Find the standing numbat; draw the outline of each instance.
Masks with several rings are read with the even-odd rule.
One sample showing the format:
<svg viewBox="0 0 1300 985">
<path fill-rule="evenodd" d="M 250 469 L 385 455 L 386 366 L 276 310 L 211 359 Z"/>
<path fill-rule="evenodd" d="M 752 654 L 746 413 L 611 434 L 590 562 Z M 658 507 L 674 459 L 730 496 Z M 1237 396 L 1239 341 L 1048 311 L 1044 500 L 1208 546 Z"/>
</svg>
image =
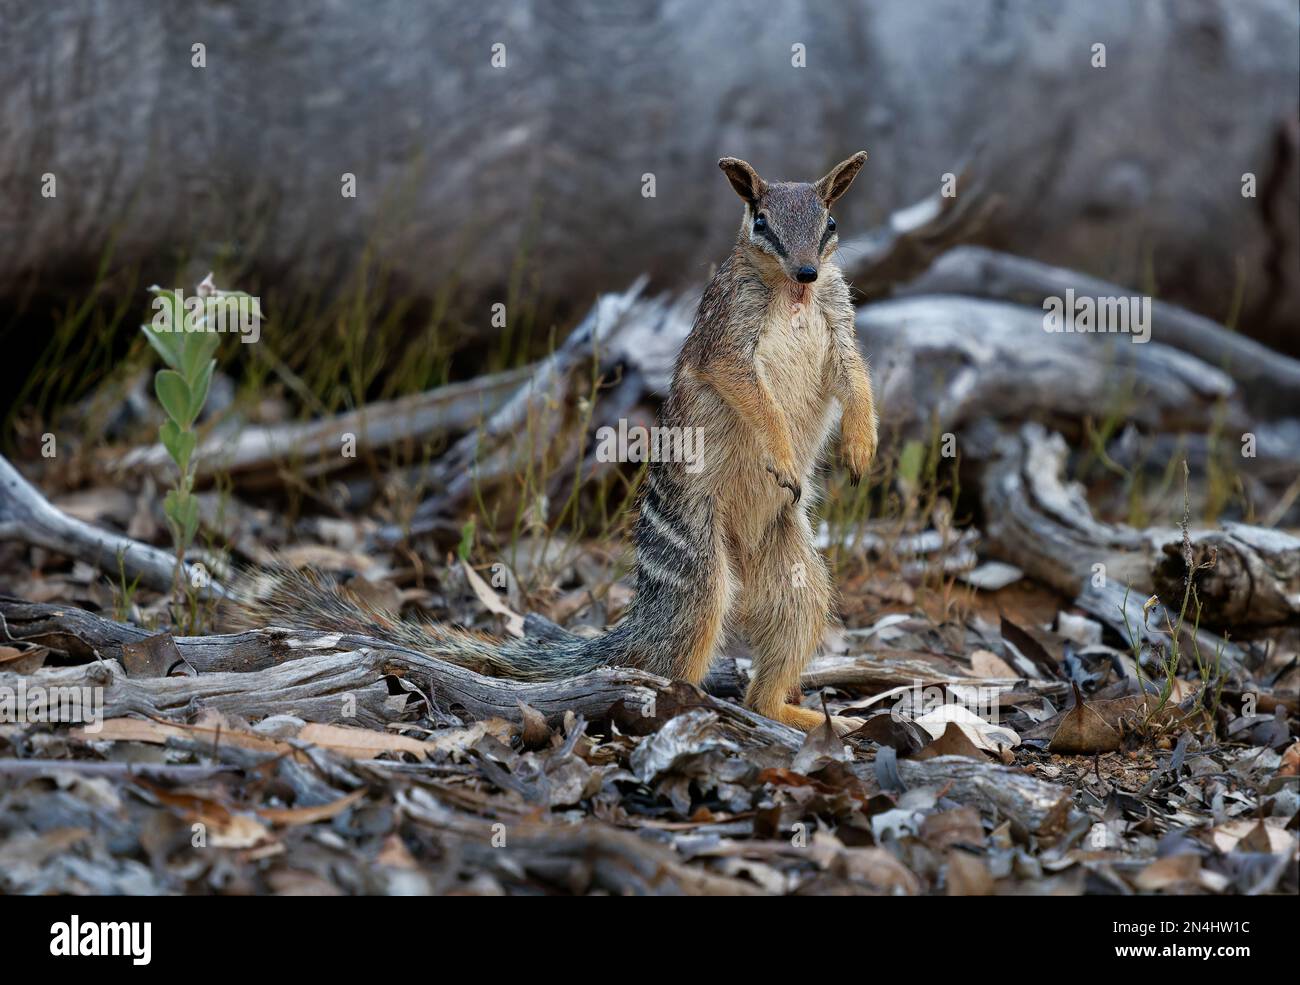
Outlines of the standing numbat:
<svg viewBox="0 0 1300 985">
<path fill-rule="evenodd" d="M 660 422 L 665 427 L 701 428 L 703 466 L 660 460 L 649 464 L 635 527 L 636 593 L 625 617 L 601 637 L 585 638 L 565 633 L 502 641 L 435 623 L 411 623 L 369 605 L 315 572 L 276 573 L 252 583 L 245 609 L 255 620 L 389 640 L 485 673 L 524 680 L 556 680 L 606 666 L 631 666 L 698 685 L 730 629 L 745 636 L 753 652 L 753 673 L 745 700 L 757 712 L 806 731 L 826 721 L 822 713 L 793 704 L 802 671 L 817 650 L 830 623 L 834 594 L 826 564 L 814 545 L 809 515 L 815 498 L 814 475 L 839 405 L 841 450 L 855 484 L 869 468 L 877 445 L 877 422 L 868 370 L 858 350 L 848 287 L 832 258 L 838 239 L 831 207 L 847 190 L 868 156 L 858 151 L 815 183 L 767 182 L 745 161 L 726 157 L 718 163 L 745 206 L 737 243 L 708 286 L 680 355 Z"/>
</svg>

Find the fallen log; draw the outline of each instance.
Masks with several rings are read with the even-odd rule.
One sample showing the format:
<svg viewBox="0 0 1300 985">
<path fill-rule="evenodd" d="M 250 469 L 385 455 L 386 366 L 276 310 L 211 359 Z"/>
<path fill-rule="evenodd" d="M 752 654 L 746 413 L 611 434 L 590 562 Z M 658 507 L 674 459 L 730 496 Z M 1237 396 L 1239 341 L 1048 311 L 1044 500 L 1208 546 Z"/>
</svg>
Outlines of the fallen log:
<svg viewBox="0 0 1300 985">
<path fill-rule="evenodd" d="M 119 667 L 123 646 L 153 635 L 71 607 L 55 607 L 0 596 L 0 614 L 7 639 L 37 643 L 100 657 L 100 662 L 39 670 L 28 682 L 105 688 L 106 715 L 138 714 L 169 715 L 207 706 L 248 717 L 292 713 L 307 720 L 330 722 L 341 718 L 344 698 L 355 696 L 359 718 L 370 724 L 400 719 L 406 702 L 390 702 L 383 677 L 405 678 L 442 711 L 476 720 L 494 717 L 521 723 L 520 701 L 558 722 L 567 710 L 593 721 L 605 718 L 617 707 L 625 728 L 636 726 L 639 715 L 648 729 L 657 715 L 692 703 L 717 711 L 725 731 L 741 742 L 798 747 L 800 733 L 740 707 L 648 673 L 624 668 L 604 668 L 585 675 L 550 682 L 526 683 L 488 677 L 425 654 L 363 637 L 273 628 L 223 636 L 173 638 L 181 658 L 198 672 L 196 676 L 130 678 Z M 0 675 L 0 681 L 15 685 L 18 675 Z"/>
<path fill-rule="evenodd" d="M 1067 825 L 1072 805 L 1071 791 L 1067 788 L 1039 780 L 1018 769 L 959 756 L 942 756 L 922 761 L 898 760 L 899 776 L 910 785 L 943 785 L 946 796 L 953 800 L 1011 820 L 1022 832 L 1042 837 L 1061 833 Z"/>
<path fill-rule="evenodd" d="M 1204 625 L 1224 627 L 1277 625 L 1300 620 L 1300 538 L 1278 531 L 1232 523 L 1223 530 L 1204 532 L 1190 538 L 1192 577 L 1200 620 Z M 1165 607 L 1176 611 L 1181 607 L 1188 570 L 1182 539 L 1166 542 L 1153 571 L 1155 589 Z"/>
<path fill-rule="evenodd" d="M 215 433 L 204 440 L 196 452 L 196 480 L 203 482 L 225 472 L 242 488 L 259 489 L 282 484 L 281 470 L 292 470 L 297 477 L 318 476 L 356 465 L 356 457 L 381 454 L 402 446 L 415 447 L 435 437 L 469 430 L 496 410 L 532 373 L 529 366 L 438 388 L 399 399 L 372 403 L 362 408 L 326 419 L 269 426 L 244 427 Z M 166 449 L 158 444 L 126 453 L 115 466 L 122 472 L 146 471 L 160 478 L 173 467 Z M 350 435 L 355 439 L 355 456 L 344 455 L 344 438 Z"/>
<path fill-rule="evenodd" d="M 989 184 L 1009 202 L 982 233 L 985 240 L 1135 281 L 1149 270 L 1192 306 L 1217 311 L 1234 292 L 1238 269 L 1271 272 L 1246 284 L 1245 311 L 1293 327 L 1297 301 L 1293 238 L 1297 158 L 1277 144 L 1296 108 L 1295 6 L 1277 1 L 1207 0 L 1185 15 L 1122 0 L 1056 6 L 1050 19 L 1024 15 L 995 0 L 974 0 L 945 7 L 943 32 L 928 5 L 768 4 L 755 20 L 743 4 L 682 5 L 656 0 L 633 9 L 586 0 L 563 10 L 528 0 L 510 18 L 446 4 L 414 5 L 378 15 L 368 5 L 184 4 L 177 10 L 141 0 L 107 6 L 58 2 L 7 6 L 0 89 L 9 95 L 0 177 L 5 189 L 39 190 L 43 172 L 58 176 L 59 196 L 12 193 L 0 218 L 0 294 L 7 303 L 93 281 L 111 241 L 113 270 L 170 268 L 172 257 L 200 255 L 214 243 L 232 243 L 232 261 L 290 292 L 313 297 L 364 265 L 390 272 L 395 297 L 438 298 L 454 270 L 457 295 L 498 298 L 521 263 L 545 305 L 591 297 L 647 270 L 676 287 L 717 257 L 740 215 L 715 169 L 719 153 L 738 153 L 775 178 L 807 178 L 860 145 L 871 153 L 862 193 L 846 204 L 845 228 L 933 189 L 979 131 L 987 134 Z M 211 48 L 206 69 L 147 39 L 172 36 L 176 18 Z M 800 106 L 800 140 L 749 108 Z M 197 121 L 187 140 L 153 141 L 160 119 Z M 1087 69 L 1088 48 L 1099 39 L 1113 45 L 1105 71 Z M 719 56 L 735 43 L 739 23 L 757 60 Z M 1261 197 L 1243 201 L 1236 176 L 1257 175 Z M 792 41 L 807 45 L 808 68 L 789 69 Z M 340 206 L 340 175 L 355 173 L 358 193 Z M 114 121 L 114 140 L 102 141 L 87 120 Z M 637 193 L 649 170 L 661 194 L 648 202 Z M 506 62 L 489 64 L 491 45 L 499 41 Z M 438 134 L 438 154 L 428 153 L 425 134 Z"/>
<path fill-rule="evenodd" d="M 954 296 L 926 296 L 880 302 L 858 309 L 857 328 L 863 351 L 870 359 L 883 433 L 927 441 L 934 432 L 955 432 L 981 418 L 1018 422 L 1031 419 L 1078 422 L 1098 415 L 1098 408 L 1122 406 L 1133 423 L 1147 431 L 1209 431 L 1218 426 L 1246 430 L 1247 419 L 1234 383 L 1225 373 L 1159 342 L 1134 344 L 1129 335 L 1073 332 L 1047 333 L 1042 311 L 1009 303 Z"/>
<path fill-rule="evenodd" d="M 1074 601 L 1075 605 L 1107 626 L 1119 639 L 1122 646 L 1138 654 L 1148 678 L 1160 680 L 1164 672 L 1161 660 L 1167 652 L 1174 634 L 1170 629 L 1178 627 L 1181 601 L 1171 609 L 1159 604 L 1150 604 L 1150 597 L 1111 580 L 1090 581 Z M 1259 663 L 1254 652 L 1215 634 L 1208 627 L 1196 626 L 1194 613 L 1188 613 L 1177 635 L 1181 657 L 1179 672 L 1199 671 L 1202 664 L 1212 676 L 1222 675 L 1239 686 L 1246 686 L 1253 678 L 1248 668 Z"/>
<path fill-rule="evenodd" d="M 113 576 L 123 575 L 128 582 L 138 578 L 143 585 L 165 592 L 171 589 L 177 563 L 175 555 L 97 527 L 68 515 L 55 507 L 4 458 L 0 455 L 0 538 L 40 546 L 85 562 Z M 206 572 L 199 572 L 192 563 L 184 563 L 183 576 L 201 599 L 226 595 L 225 589 Z"/>
<path fill-rule="evenodd" d="M 1035 423 L 1025 423 L 1016 432 L 1001 432 L 995 441 L 995 450 L 983 472 L 981 498 L 986 549 L 992 556 L 1011 563 L 1073 599 L 1095 577 L 1129 586 L 1144 599 L 1151 588 L 1151 567 L 1158 541 L 1166 540 L 1178 531 L 1150 532 L 1096 521 L 1081 486 L 1063 481 L 1068 449 L 1063 437 Z"/>
<path fill-rule="evenodd" d="M 859 310 L 857 326 L 864 350 L 871 359 L 885 434 L 926 440 L 934 430 L 955 431 L 989 413 L 1013 421 L 1035 416 L 1078 421 L 1095 415 L 1097 407 L 1122 402 L 1138 425 L 1153 431 L 1208 431 L 1222 426 L 1246 428 L 1247 419 L 1230 376 L 1160 343 L 1132 344 L 1128 337 L 1110 334 L 1045 334 L 1041 311 L 1004 303 L 954 297 L 924 297 L 869 305 Z M 571 463 L 588 440 L 563 407 L 573 396 L 574 368 L 599 349 L 601 371 L 611 375 L 620 366 L 627 384 L 641 390 L 616 406 L 626 407 L 642 397 L 666 393 L 674 357 L 691 326 L 691 298 L 638 299 L 637 289 L 603 299 L 568 341 L 481 430 L 467 436 L 418 477 L 439 491 L 420 505 L 408 532 L 416 534 L 435 528 L 436 520 L 467 502 L 475 489 L 522 473 L 529 458 L 537 461 L 561 445 Z M 907 260 L 885 249 L 872 255 L 881 269 L 906 267 Z M 903 255 L 914 248 L 905 235 L 889 240 Z M 405 532 L 389 527 L 382 536 L 391 544 Z M 598 418 L 590 426 L 614 423 Z"/>
<path fill-rule="evenodd" d="M 1162 300 L 1151 301 L 1151 339 L 1194 356 L 1203 363 L 1227 373 L 1238 385 L 1244 402 L 1255 412 L 1268 417 L 1295 416 L 1300 408 L 1300 361 L 1271 349 L 1204 316 Z M 1041 311 L 1045 298 L 1063 298 L 1068 290 L 1077 298 L 1133 297 L 1141 292 L 1085 274 L 1024 257 L 975 246 L 959 246 L 939 256 L 928 270 L 893 292 L 898 298 L 954 294 L 1011 302 Z"/>
<path fill-rule="evenodd" d="M 1029 422 L 1014 433 L 1002 433 L 994 442 L 998 450 L 985 469 L 980 489 L 986 548 L 992 557 L 1010 562 L 1064 594 L 1119 635 L 1125 647 L 1148 647 L 1144 652 L 1161 653 L 1170 643 L 1170 627 L 1177 629 L 1182 652 L 1193 665 L 1197 657 L 1209 667 L 1219 663 L 1232 680 L 1248 681 L 1249 654 L 1240 647 L 1195 624 L 1194 614 L 1179 625 L 1182 594 L 1180 588 L 1175 605 L 1147 607 L 1153 584 L 1152 571 L 1160 545 L 1182 537 L 1176 528 L 1139 529 L 1096 521 L 1080 486 L 1063 482 L 1067 448 L 1061 436 Z"/>
<path fill-rule="evenodd" d="M 965 166 L 956 169 L 955 186 L 960 187 L 960 195 L 944 195 L 942 189 L 910 206 L 893 212 L 880 226 L 840 242 L 839 257 L 845 278 L 856 292 L 870 301 L 881 299 L 930 268 L 937 257 L 959 244 L 974 240 L 1002 205 L 1002 199 L 988 191 L 985 148 L 981 146 L 971 153 Z"/>
<path fill-rule="evenodd" d="M 156 634 L 128 624 L 116 622 L 74 607 L 32 602 L 0 595 L 0 636 L 7 640 L 39 644 L 78 658 L 122 661 L 125 646 L 138 644 Z M 344 644 L 337 634 L 270 628 L 231 634 L 172 638 L 182 659 L 200 673 L 244 673 L 268 669 L 289 661 L 337 650 Z M 845 687 L 867 695 L 902 685 L 950 685 L 967 687 L 992 683 L 1011 688 L 1025 688 L 1047 696 L 1058 696 L 1065 684 L 1021 679 L 991 682 L 968 677 L 939 674 L 919 655 L 914 660 L 893 652 L 887 656 L 825 656 L 810 662 L 801 679 L 801 687 L 811 692 L 827 687 Z M 738 674 L 734 659 L 718 659 L 702 689 L 715 697 L 740 697 L 747 681 Z M 526 618 L 525 635 L 536 637 L 568 637 L 574 635 L 533 613 Z"/>
</svg>

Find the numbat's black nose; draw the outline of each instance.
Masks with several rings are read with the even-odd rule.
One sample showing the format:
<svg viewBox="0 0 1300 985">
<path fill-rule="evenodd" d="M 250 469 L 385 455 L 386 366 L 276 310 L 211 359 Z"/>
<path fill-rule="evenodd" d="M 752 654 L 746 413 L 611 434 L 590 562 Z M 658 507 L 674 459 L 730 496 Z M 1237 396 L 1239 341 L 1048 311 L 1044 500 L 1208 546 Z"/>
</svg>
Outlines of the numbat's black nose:
<svg viewBox="0 0 1300 985">
<path fill-rule="evenodd" d="M 818 275 L 816 268 L 809 266 L 803 266 L 797 271 L 796 278 L 799 283 L 810 283 L 816 280 Z"/>
</svg>

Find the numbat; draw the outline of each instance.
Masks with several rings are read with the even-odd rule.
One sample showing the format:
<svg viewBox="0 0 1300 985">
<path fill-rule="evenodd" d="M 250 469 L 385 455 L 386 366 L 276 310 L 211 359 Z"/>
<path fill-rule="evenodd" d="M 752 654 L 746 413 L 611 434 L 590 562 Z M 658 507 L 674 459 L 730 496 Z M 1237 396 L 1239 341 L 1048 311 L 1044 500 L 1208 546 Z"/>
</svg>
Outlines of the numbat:
<svg viewBox="0 0 1300 985">
<path fill-rule="evenodd" d="M 653 461 L 648 468 L 635 529 L 637 560 L 636 594 L 624 619 L 602 636 L 590 639 L 564 633 L 502 642 L 436 623 L 413 624 L 363 602 L 316 573 L 275 574 L 245 606 L 253 615 L 308 628 L 356 633 L 400 643 L 485 673 L 525 680 L 556 679 L 611 665 L 635 667 L 695 684 L 702 681 L 727 631 L 742 633 L 753 651 L 753 674 L 745 702 L 759 713 L 806 731 L 826 721 L 822 713 L 793 704 L 802 671 L 817 649 L 830 622 L 833 590 L 825 563 L 814 546 L 810 521 L 814 474 L 840 406 L 841 448 L 855 484 L 869 468 L 877 445 L 877 422 L 868 370 L 858 350 L 848 287 L 831 258 L 838 241 L 832 206 L 845 193 L 868 156 L 859 151 L 814 183 L 766 182 L 744 161 L 726 157 L 718 164 L 745 205 L 737 243 L 708 286 L 679 358 L 660 424 L 666 428 L 701 429 L 698 462 Z"/>
</svg>

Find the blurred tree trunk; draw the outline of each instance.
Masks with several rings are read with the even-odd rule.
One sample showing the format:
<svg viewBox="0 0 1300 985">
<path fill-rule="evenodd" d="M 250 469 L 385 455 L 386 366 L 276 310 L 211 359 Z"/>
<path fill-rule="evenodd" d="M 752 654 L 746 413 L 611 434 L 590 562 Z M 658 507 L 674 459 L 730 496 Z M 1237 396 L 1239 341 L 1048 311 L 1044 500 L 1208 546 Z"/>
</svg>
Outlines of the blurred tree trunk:
<svg viewBox="0 0 1300 985">
<path fill-rule="evenodd" d="M 280 285 L 330 286 L 372 246 L 400 290 L 421 297 L 453 285 L 468 299 L 502 299 L 517 267 L 543 296 L 579 306 L 647 271 L 661 287 L 698 281 L 728 247 L 739 207 L 714 166 L 721 154 L 745 156 L 766 176 L 809 179 L 858 147 L 872 156 L 841 217 L 849 233 L 930 192 L 980 143 L 980 179 L 1005 202 L 978 241 L 1157 293 L 1221 320 L 1293 351 L 1300 343 L 1279 333 L 1300 317 L 1296 221 L 1300 190 L 1297 138 L 1300 15 L 1293 0 L 1217 0 L 1156 4 L 1111 0 L 1055 5 L 997 0 L 825 4 L 811 0 L 753 6 L 661 0 L 622 6 L 597 0 L 333 4 L 124 0 L 101 4 L 0 2 L 0 302 L 34 289 L 83 286 L 111 247 L 113 265 L 138 264 L 146 281 L 172 276 L 178 256 L 206 264 L 221 256 Z M 57 179 L 57 198 L 42 198 L 42 175 Z M 341 195 L 345 174 L 355 175 L 356 198 Z M 1242 196 L 1244 174 L 1254 175 L 1256 198 Z M 1095 44 L 1105 45 L 1105 67 L 1093 67 Z M 203 44 L 206 67 L 194 67 L 194 44 Z"/>
</svg>

